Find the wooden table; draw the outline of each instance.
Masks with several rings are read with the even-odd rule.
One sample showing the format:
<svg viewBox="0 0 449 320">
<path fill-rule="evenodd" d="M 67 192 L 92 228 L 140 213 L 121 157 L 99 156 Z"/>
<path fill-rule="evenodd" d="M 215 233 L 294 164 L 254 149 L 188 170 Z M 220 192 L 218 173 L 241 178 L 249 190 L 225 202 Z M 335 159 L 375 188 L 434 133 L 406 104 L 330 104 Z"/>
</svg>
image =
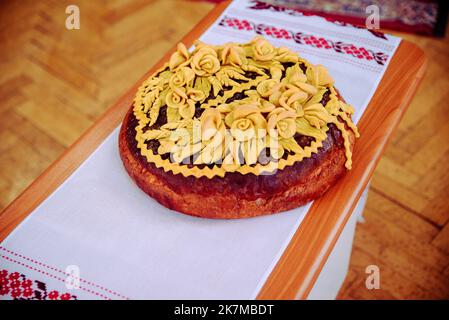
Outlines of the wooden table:
<svg viewBox="0 0 449 320">
<path fill-rule="evenodd" d="M 361 194 L 365 188 L 388 141 L 410 102 L 426 69 L 426 59 L 422 50 L 409 42 L 402 41 L 389 66 L 378 88 L 358 125 L 361 133 L 361 138 L 357 141 L 353 155 L 353 169 L 321 198 L 315 202 L 297 231 L 258 295 L 258 299 L 283 299 L 306 298 L 351 214 Z M 82 164 L 95 149 L 121 122 L 132 101 L 138 85 L 166 60 L 175 49 L 175 46 L 170 51 L 110 108 L 106 111 L 94 125 L 85 133 L 14 201 L 0 213 L 0 242 L 4 239 L 16 226 L 42 202 Z M 229 3 L 225 2 L 218 5 L 192 30 L 181 40 L 189 46 L 213 23 Z"/>
</svg>

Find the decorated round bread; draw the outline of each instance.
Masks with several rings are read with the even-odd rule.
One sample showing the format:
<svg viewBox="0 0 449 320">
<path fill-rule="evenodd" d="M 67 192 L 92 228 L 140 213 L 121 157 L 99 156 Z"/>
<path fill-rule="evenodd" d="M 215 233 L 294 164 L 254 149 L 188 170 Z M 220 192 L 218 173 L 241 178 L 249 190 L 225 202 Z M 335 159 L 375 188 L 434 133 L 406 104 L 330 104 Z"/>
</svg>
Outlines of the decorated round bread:
<svg viewBox="0 0 449 320">
<path fill-rule="evenodd" d="M 180 43 L 169 61 L 142 83 L 122 124 L 119 139 L 120 154 L 127 172 L 142 190 L 168 208 L 191 215 L 210 218 L 242 218 L 270 214 L 295 208 L 323 195 L 352 165 L 352 150 L 358 131 L 351 119 L 353 108 L 345 102 L 333 85 L 334 81 L 324 66 L 311 64 L 286 47 L 275 47 L 263 38 L 257 37 L 248 43 L 228 43 L 221 45 L 210 45 L 196 41 L 194 50 L 190 52 Z"/>
</svg>

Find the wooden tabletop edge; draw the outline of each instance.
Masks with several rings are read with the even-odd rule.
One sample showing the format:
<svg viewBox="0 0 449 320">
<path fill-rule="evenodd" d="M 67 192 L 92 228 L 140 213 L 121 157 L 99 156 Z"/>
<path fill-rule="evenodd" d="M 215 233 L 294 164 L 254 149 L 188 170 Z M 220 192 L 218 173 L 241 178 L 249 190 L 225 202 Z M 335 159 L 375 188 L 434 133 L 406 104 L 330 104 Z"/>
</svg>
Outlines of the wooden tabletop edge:
<svg viewBox="0 0 449 320">
<path fill-rule="evenodd" d="M 366 186 L 388 142 L 406 110 L 425 72 L 427 60 L 422 49 L 407 41 L 403 41 L 396 52 L 413 54 L 414 67 L 411 71 L 417 72 L 406 81 L 410 84 L 402 92 L 402 96 L 388 121 L 389 125 L 385 125 L 383 130 L 384 134 L 376 141 L 377 145 L 370 158 L 364 160 L 362 173 L 357 181 L 350 184 L 350 179 L 355 180 L 351 174 L 347 175 L 325 195 L 314 203 L 301 225 L 296 232 L 280 259 L 257 296 L 258 299 L 306 299 L 333 248 Z M 344 202 L 344 206 L 339 207 L 340 214 L 331 220 L 329 216 L 319 217 L 320 213 L 324 212 L 323 203 L 330 203 L 341 194 L 342 185 L 353 186 L 353 192 L 346 192 L 348 200 Z M 329 224 L 323 227 L 328 231 L 325 236 L 321 235 L 321 239 L 317 239 L 318 230 L 316 226 L 321 218 L 330 219 L 324 222 Z M 374 108 L 367 108 L 360 121 L 362 134 L 364 129 L 370 122 L 368 118 L 373 112 Z M 313 250 L 308 250 L 298 244 L 300 239 L 314 242 Z M 354 160 L 354 171 L 363 163 Z M 379 94 L 377 90 L 370 103 L 379 98 Z M 384 91 L 385 83 L 383 78 L 379 85 Z M 400 63 L 398 56 L 394 56 L 394 64 Z M 393 74 L 391 69 L 385 73 L 384 77 Z M 355 150 L 353 157 L 357 158 L 360 153 Z M 356 143 L 356 149 L 360 149 L 360 143 Z M 297 259 L 298 255 L 302 255 L 301 259 Z M 309 234 L 315 233 L 315 238 Z"/>
</svg>

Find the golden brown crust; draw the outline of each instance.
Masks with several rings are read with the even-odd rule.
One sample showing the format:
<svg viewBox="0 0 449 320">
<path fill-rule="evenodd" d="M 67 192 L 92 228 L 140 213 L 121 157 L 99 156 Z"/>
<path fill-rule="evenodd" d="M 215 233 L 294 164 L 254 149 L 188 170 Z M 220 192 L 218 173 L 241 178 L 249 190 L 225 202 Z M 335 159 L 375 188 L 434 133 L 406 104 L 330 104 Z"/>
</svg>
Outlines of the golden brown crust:
<svg viewBox="0 0 449 320">
<path fill-rule="evenodd" d="M 146 193 L 168 208 L 191 215 L 208 218 L 223 218 L 227 219 L 259 216 L 293 209 L 319 197 L 327 191 L 346 171 L 345 164 L 346 159 L 345 150 L 340 137 L 334 134 L 339 130 L 331 130 L 323 146 L 317 154 L 294 165 L 283 169 L 268 177 L 247 175 L 242 179 L 238 178 L 239 173 L 229 173 L 225 178 L 215 177 L 213 179 L 188 177 L 167 172 L 147 162 L 136 150 L 132 140 L 133 122 L 132 107 L 127 114 L 120 131 L 119 140 L 120 154 L 126 170 L 139 187 Z M 351 131 L 350 136 L 351 150 L 355 139 Z M 236 188 L 240 183 L 243 188 Z M 232 188 L 225 188 L 231 184 Z"/>
</svg>

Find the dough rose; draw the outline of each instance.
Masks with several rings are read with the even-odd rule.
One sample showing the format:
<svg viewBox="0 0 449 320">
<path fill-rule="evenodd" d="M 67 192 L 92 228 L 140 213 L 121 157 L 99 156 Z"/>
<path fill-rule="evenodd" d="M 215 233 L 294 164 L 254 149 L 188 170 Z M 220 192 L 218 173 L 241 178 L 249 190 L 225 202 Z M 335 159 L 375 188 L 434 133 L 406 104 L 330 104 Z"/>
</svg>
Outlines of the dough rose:
<svg viewBox="0 0 449 320">
<path fill-rule="evenodd" d="M 290 138 L 294 136 L 296 132 L 296 113 L 290 110 L 287 110 L 283 108 L 277 108 L 269 114 L 268 123 L 268 133 L 274 137 L 279 136 L 286 139 Z"/>
<path fill-rule="evenodd" d="M 205 77 L 210 76 L 217 72 L 220 68 L 220 63 L 217 57 L 216 51 L 212 47 L 202 46 L 193 56 L 191 62 L 191 67 L 195 73 L 199 76 L 203 76 Z"/>
<path fill-rule="evenodd" d="M 244 49 L 241 47 L 233 44 L 229 44 L 224 46 L 221 50 L 221 52 L 220 57 L 223 64 L 224 65 L 228 65 L 239 66 L 243 65 L 247 63 L 247 60 Z"/>
<path fill-rule="evenodd" d="M 273 94 L 275 91 L 279 90 L 280 86 L 280 85 L 277 81 L 272 79 L 267 79 L 269 80 L 264 80 L 259 83 L 257 87 L 257 91 L 260 95 L 261 97 L 266 98 Z"/>
<path fill-rule="evenodd" d="M 252 41 L 253 45 L 253 55 L 254 59 L 260 61 L 264 61 L 264 62 L 273 60 L 276 54 L 276 49 L 265 39 L 261 37 L 257 37 Z"/>
<path fill-rule="evenodd" d="M 210 140 L 218 131 L 222 123 L 221 113 L 216 109 L 210 108 L 211 109 L 207 109 L 202 113 L 201 118 L 201 136 L 202 140 Z"/>
<path fill-rule="evenodd" d="M 185 63 L 186 63 L 189 58 L 189 54 L 188 51 L 184 45 L 185 44 L 179 43 L 177 47 L 177 51 L 172 54 L 169 61 L 169 66 L 170 70 L 174 70 L 175 69 L 179 66 Z"/>
<path fill-rule="evenodd" d="M 315 104 L 306 105 L 303 109 L 304 113 L 303 117 L 309 122 L 312 127 L 318 128 L 318 129 L 322 127 L 327 123 L 332 122 L 332 117 L 320 103 L 313 103 Z"/>
<path fill-rule="evenodd" d="M 206 97 L 204 92 L 203 91 L 191 88 L 188 88 L 187 90 L 187 94 L 188 98 L 196 102 L 203 101 Z"/>
<path fill-rule="evenodd" d="M 187 97 L 184 88 L 177 88 L 179 89 L 169 91 L 166 96 L 166 103 L 168 107 L 174 108 L 176 109 L 185 104 L 186 104 Z"/>
<path fill-rule="evenodd" d="M 307 70 L 306 72 L 307 78 L 313 86 L 324 86 L 335 83 L 333 79 L 329 74 L 327 70 L 324 66 L 320 65 L 315 65 L 317 66 L 310 66 Z"/>
<path fill-rule="evenodd" d="M 241 141 L 246 141 L 251 139 L 259 135 L 266 133 L 267 123 L 265 119 L 260 112 L 260 108 L 254 104 L 248 104 L 246 105 L 237 105 L 232 112 L 227 115 L 225 119 L 226 124 L 230 129 L 231 133 L 236 140 Z"/>
<path fill-rule="evenodd" d="M 180 67 L 176 72 L 170 79 L 169 82 L 169 86 L 173 89 L 186 86 L 186 85 L 190 85 L 194 79 L 195 75 L 195 74 L 192 69 L 191 69 L 187 67 Z"/>
<path fill-rule="evenodd" d="M 187 119 L 192 119 L 195 113 L 195 103 L 194 101 L 189 99 L 186 103 L 180 106 L 179 105 L 178 111 L 182 118 Z"/>
<path fill-rule="evenodd" d="M 288 48 L 286 47 L 279 47 L 277 51 L 276 59 L 280 61 L 281 62 L 289 62 L 294 63 L 298 62 L 299 59 L 297 54 L 293 52 Z"/>
<path fill-rule="evenodd" d="M 285 108 L 285 109 L 293 111 L 297 113 L 300 117 L 303 113 L 302 108 L 302 103 L 308 98 L 308 94 L 296 88 L 289 88 L 281 94 L 278 101 L 279 105 Z"/>
</svg>

